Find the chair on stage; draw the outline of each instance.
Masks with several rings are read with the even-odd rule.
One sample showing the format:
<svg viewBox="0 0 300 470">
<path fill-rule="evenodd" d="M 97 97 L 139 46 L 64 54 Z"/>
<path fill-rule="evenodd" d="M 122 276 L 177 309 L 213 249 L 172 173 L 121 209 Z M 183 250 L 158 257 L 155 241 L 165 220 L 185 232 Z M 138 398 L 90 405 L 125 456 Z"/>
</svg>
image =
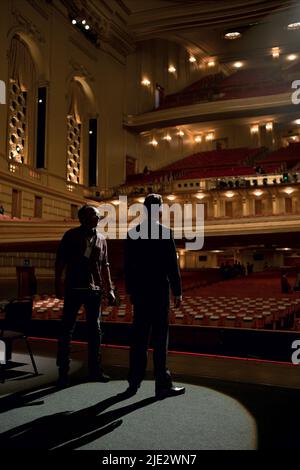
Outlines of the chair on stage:
<svg viewBox="0 0 300 470">
<path fill-rule="evenodd" d="M 29 328 L 32 316 L 32 312 L 33 304 L 32 299 L 23 299 L 21 300 L 14 300 L 7 304 L 5 308 L 5 317 L 3 325 L 0 328 L 0 340 L 4 342 L 5 346 L 5 363 L 10 360 L 12 355 L 13 345 L 16 340 L 21 340 L 25 341 L 34 371 L 34 375 L 38 375 L 38 371 L 28 338 Z"/>
</svg>

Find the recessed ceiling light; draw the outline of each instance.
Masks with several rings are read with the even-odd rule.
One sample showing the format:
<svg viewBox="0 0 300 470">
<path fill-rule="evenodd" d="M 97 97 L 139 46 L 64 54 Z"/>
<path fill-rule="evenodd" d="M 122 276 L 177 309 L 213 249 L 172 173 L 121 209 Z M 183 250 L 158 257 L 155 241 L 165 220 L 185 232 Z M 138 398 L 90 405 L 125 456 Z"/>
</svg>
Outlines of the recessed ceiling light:
<svg viewBox="0 0 300 470">
<path fill-rule="evenodd" d="M 82 24 L 85 25 L 86 24 L 86 20 L 84 20 L 86 19 L 82 20 Z"/>
<path fill-rule="evenodd" d="M 232 65 L 236 68 L 240 68 L 243 67 L 244 63 L 243 65 L 243 62 L 238 61 L 236 62 Z"/>
<path fill-rule="evenodd" d="M 290 30 L 295 30 L 300 29 L 300 22 L 296 22 L 288 24 L 287 29 Z"/>
<path fill-rule="evenodd" d="M 72 21 L 73 26 L 74 25 L 78 24 L 77 23 L 77 22 L 74 18 Z"/>
<path fill-rule="evenodd" d="M 224 38 L 229 40 L 233 40 L 237 39 L 241 37 L 241 33 L 237 31 L 231 31 L 233 32 L 229 32 L 224 35 Z"/>
<path fill-rule="evenodd" d="M 88 30 L 90 29 L 90 27 L 87 23 L 87 25 L 85 25 L 85 29 Z"/>
</svg>

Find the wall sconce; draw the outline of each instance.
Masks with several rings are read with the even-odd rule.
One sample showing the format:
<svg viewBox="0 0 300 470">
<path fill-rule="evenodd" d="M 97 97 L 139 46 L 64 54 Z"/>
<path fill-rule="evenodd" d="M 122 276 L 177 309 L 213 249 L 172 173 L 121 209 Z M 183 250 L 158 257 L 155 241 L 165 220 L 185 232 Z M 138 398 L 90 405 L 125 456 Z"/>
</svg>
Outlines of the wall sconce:
<svg viewBox="0 0 300 470">
<path fill-rule="evenodd" d="M 256 196 L 259 197 L 263 194 L 263 191 L 261 190 L 256 190 L 252 193 Z"/>
<path fill-rule="evenodd" d="M 196 62 L 196 59 L 192 54 L 189 58 L 189 62 L 193 63 Z"/>
<path fill-rule="evenodd" d="M 150 144 L 151 145 L 155 147 L 159 144 L 158 143 L 156 139 L 155 138 L 151 138 L 153 139 L 149 142 Z"/>
<path fill-rule="evenodd" d="M 252 134 L 258 134 L 259 130 L 259 127 L 256 123 L 255 125 L 251 125 L 250 128 L 251 135 Z"/>
<path fill-rule="evenodd" d="M 183 137 L 184 136 L 184 132 L 181 130 L 180 129 L 177 133 L 178 136 Z"/>
<path fill-rule="evenodd" d="M 168 134 L 164 136 L 163 139 L 163 140 L 170 141 L 172 140 L 172 137 Z"/>
<path fill-rule="evenodd" d="M 294 191 L 294 189 L 290 187 L 286 188 L 282 191 L 289 195 L 293 193 Z"/>
<path fill-rule="evenodd" d="M 201 143 L 202 141 L 202 136 L 198 135 L 194 137 L 194 141 L 197 143 Z"/>
<path fill-rule="evenodd" d="M 200 192 L 195 195 L 196 198 L 201 200 L 205 198 L 207 196 L 203 193 Z"/>
<path fill-rule="evenodd" d="M 273 129 L 273 122 L 269 122 L 267 123 L 266 124 L 266 130 L 268 131 L 272 131 Z"/>
<path fill-rule="evenodd" d="M 170 65 L 168 69 L 169 73 L 175 73 L 176 72 L 176 68 L 172 65 Z"/>
<path fill-rule="evenodd" d="M 214 138 L 214 134 L 215 133 L 211 132 L 207 134 L 205 138 L 206 141 L 212 141 Z"/>
<path fill-rule="evenodd" d="M 67 185 L 67 190 L 71 192 L 73 192 L 74 188 L 74 186 L 70 184 Z"/>
<path fill-rule="evenodd" d="M 142 79 L 141 84 L 144 86 L 149 87 L 151 83 L 149 79 L 145 77 L 145 78 Z"/>
<path fill-rule="evenodd" d="M 230 191 L 229 191 L 225 193 L 225 195 L 227 198 L 231 198 L 234 197 L 234 193 Z"/>
<path fill-rule="evenodd" d="M 170 195 L 166 197 L 168 198 L 167 199 L 171 201 L 175 200 L 176 198 L 176 196 L 174 195 Z"/>
<path fill-rule="evenodd" d="M 278 58 L 280 55 L 280 48 L 278 47 L 273 47 L 272 50 L 272 57 L 274 58 Z"/>
</svg>

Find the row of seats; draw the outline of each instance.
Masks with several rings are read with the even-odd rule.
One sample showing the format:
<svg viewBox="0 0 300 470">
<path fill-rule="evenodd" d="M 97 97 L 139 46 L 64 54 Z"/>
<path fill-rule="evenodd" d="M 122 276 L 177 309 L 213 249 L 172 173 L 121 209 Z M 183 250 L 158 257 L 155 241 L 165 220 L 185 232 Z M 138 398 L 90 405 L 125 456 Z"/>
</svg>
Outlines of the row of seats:
<svg viewBox="0 0 300 470">
<path fill-rule="evenodd" d="M 223 149 L 201 152 L 194 154 L 172 163 L 158 170 L 145 174 L 129 175 L 125 184 L 146 184 L 161 183 L 173 180 L 230 177 L 236 177 L 257 175 L 255 165 L 259 164 L 263 174 L 270 174 L 283 171 L 286 168 L 294 167 L 299 162 L 300 156 L 300 143 L 292 143 L 287 147 L 283 147 L 275 151 L 270 153 L 262 159 L 259 159 L 261 155 L 266 153 L 266 149 L 262 148 L 248 149 L 250 148 Z"/>
<path fill-rule="evenodd" d="M 260 148 L 244 148 L 222 149 L 200 152 L 189 156 L 168 165 L 158 170 L 145 174 L 140 174 L 130 175 L 127 177 L 126 184 L 134 185 L 135 184 L 158 183 L 186 178 L 203 178 L 223 176 L 238 176 L 256 174 L 252 166 L 259 156 L 266 149 Z"/>
<path fill-rule="evenodd" d="M 297 316 L 300 311 L 300 298 L 249 298 L 227 297 L 223 296 L 217 297 L 185 296 L 184 302 L 180 308 L 175 310 L 171 308 L 170 319 L 171 324 L 199 325 L 208 326 L 227 327 L 289 329 L 293 329 L 298 325 L 297 320 Z M 61 316 L 63 305 L 61 300 L 51 297 L 47 299 L 39 299 L 34 302 L 33 313 L 33 318 L 41 320 L 58 320 Z M 123 290 L 120 293 L 121 302 L 119 306 L 104 306 L 102 316 L 102 321 L 132 322 L 132 306 L 128 301 Z M 79 310 L 78 321 L 85 321 L 85 315 L 84 306 Z"/>
<path fill-rule="evenodd" d="M 300 143 L 291 143 L 286 147 L 282 147 L 269 154 L 263 159 L 259 162 L 264 169 L 265 165 L 282 163 L 285 162 L 288 168 L 289 168 L 298 163 L 300 159 Z"/>
<path fill-rule="evenodd" d="M 247 164 L 247 162 L 253 161 L 263 150 L 262 148 L 255 148 L 239 147 L 241 148 L 223 149 L 199 152 L 172 163 L 162 168 L 161 170 L 172 170 L 204 168 L 219 168 L 243 166 Z"/>
<path fill-rule="evenodd" d="M 202 179 L 209 178 L 230 177 L 253 176 L 257 176 L 254 168 L 246 166 L 241 168 L 241 166 L 237 168 L 232 167 L 230 168 L 220 168 L 202 169 L 187 170 L 184 174 L 180 179 Z"/>
<path fill-rule="evenodd" d="M 228 76 L 221 73 L 217 74 L 211 74 L 190 85 L 179 92 L 165 96 L 159 108 L 158 109 L 192 104 L 206 101 L 243 98 L 283 93 L 290 89 L 290 83 L 282 72 L 279 67 L 260 67 L 262 68 L 243 69 L 235 72 Z"/>
</svg>

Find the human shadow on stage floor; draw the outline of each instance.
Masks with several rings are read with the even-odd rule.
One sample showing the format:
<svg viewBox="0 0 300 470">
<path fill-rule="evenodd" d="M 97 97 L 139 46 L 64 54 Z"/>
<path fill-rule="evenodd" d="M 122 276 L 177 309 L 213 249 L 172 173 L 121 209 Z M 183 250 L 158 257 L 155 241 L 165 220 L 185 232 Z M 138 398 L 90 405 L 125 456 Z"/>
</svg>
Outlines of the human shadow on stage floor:
<svg viewBox="0 0 300 470">
<path fill-rule="evenodd" d="M 66 411 L 44 416 L 35 420 L 16 427 L 0 434 L 0 449 L 32 449 L 55 450 L 74 450 L 94 441 L 111 432 L 122 424 L 122 417 L 139 409 L 152 404 L 156 401 L 156 397 L 150 397 L 117 409 L 105 412 L 106 409 L 122 401 L 127 398 L 125 394 L 120 393 L 89 407 L 76 411 Z"/>
<path fill-rule="evenodd" d="M 44 404 L 44 401 L 34 402 L 37 399 L 46 397 L 52 394 L 57 392 L 57 388 L 51 384 L 50 385 L 38 386 L 28 389 L 19 391 L 0 397 L 0 414 L 17 408 L 21 408 L 27 406 L 34 406 Z"/>
</svg>

